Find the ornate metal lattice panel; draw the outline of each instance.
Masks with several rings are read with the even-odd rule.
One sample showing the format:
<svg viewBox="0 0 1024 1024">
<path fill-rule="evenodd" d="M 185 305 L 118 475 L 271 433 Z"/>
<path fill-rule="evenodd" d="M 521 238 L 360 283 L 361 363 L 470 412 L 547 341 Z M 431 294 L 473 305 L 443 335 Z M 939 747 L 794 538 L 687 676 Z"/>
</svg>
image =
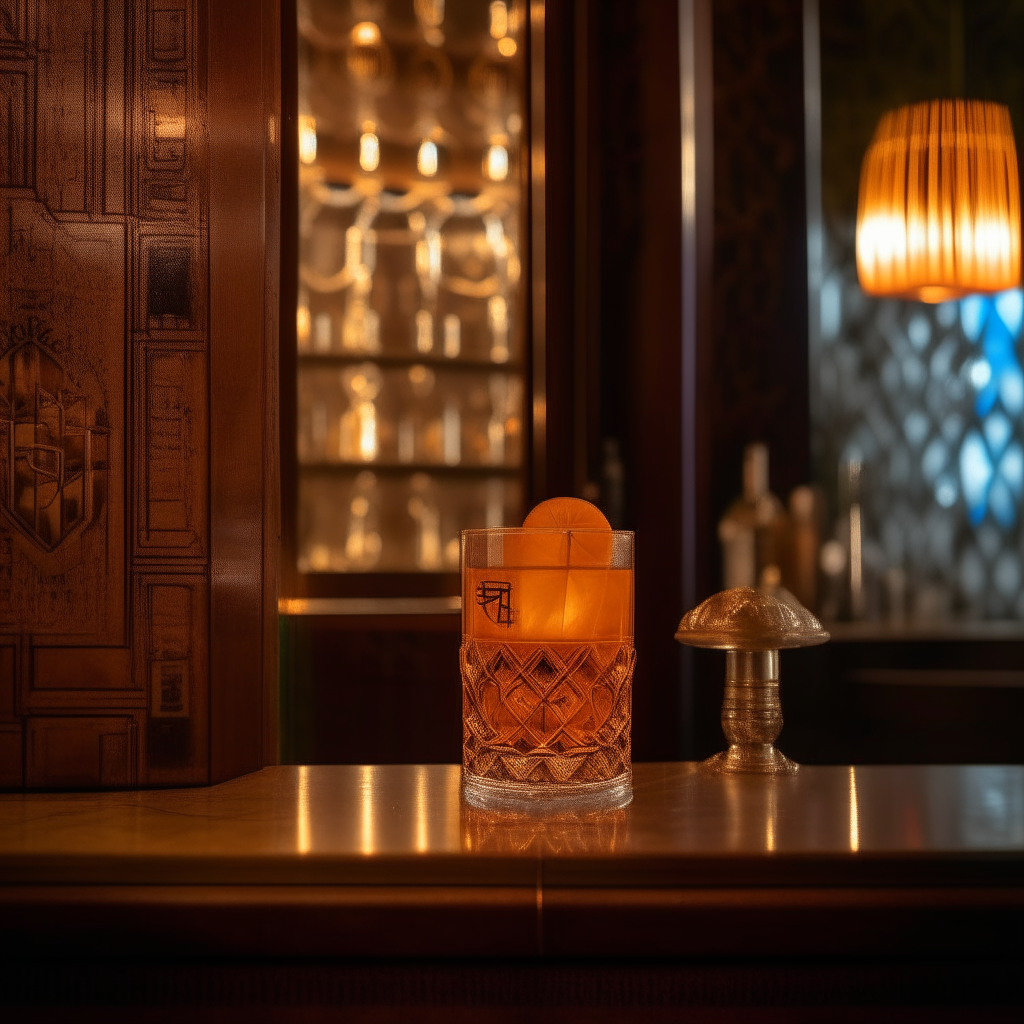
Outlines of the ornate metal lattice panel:
<svg viewBox="0 0 1024 1024">
<path fill-rule="evenodd" d="M 812 414 L 819 478 L 837 498 L 836 516 L 842 519 L 842 467 L 852 460 L 863 463 L 864 574 L 879 581 L 903 570 L 910 613 L 921 617 L 1024 618 L 1021 506 L 1024 483 L 1024 377 L 1021 366 L 1021 335 L 1024 295 L 1019 288 L 993 296 L 975 296 L 938 305 L 869 298 L 857 286 L 852 227 L 842 238 L 833 231 L 827 241 L 829 271 L 822 286 L 820 338 L 812 354 Z"/>
</svg>

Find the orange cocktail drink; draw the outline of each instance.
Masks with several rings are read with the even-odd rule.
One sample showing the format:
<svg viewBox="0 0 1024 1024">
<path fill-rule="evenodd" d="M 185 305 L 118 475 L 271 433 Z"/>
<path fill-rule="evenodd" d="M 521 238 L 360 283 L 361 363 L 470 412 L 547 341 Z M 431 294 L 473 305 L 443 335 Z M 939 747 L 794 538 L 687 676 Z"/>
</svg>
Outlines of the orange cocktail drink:
<svg viewBox="0 0 1024 1024">
<path fill-rule="evenodd" d="M 465 531 L 462 536 L 463 640 L 460 654 L 463 684 L 463 761 L 466 797 L 472 804 L 517 806 L 551 800 L 618 807 L 630 797 L 630 713 L 633 663 L 633 534 L 609 529 L 599 510 L 577 499 L 556 499 L 555 516 L 541 504 L 521 529 Z M 573 521 L 558 526 L 558 515 Z"/>
</svg>

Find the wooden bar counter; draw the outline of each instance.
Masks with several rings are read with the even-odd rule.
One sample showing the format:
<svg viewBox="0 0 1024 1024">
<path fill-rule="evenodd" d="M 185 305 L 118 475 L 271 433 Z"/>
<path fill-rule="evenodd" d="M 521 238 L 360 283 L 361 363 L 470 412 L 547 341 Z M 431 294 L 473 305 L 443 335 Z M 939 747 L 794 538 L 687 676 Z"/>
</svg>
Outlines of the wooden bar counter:
<svg viewBox="0 0 1024 1024">
<path fill-rule="evenodd" d="M 0 938 L 4 962 L 1 992 L 23 991 L 33 963 L 210 963 L 223 962 L 373 964 L 458 964 L 463 971 L 604 963 L 601 978 L 627 963 L 655 970 L 788 966 L 806 972 L 869 963 L 907 979 L 924 970 L 931 986 L 958 976 L 991 1016 L 1022 1004 L 1019 962 L 1024 943 L 1024 766 L 804 767 L 793 777 L 716 776 L 684 763 L 635 765 L 633 804 L 619 811 L 542 820 L 480 812 L 460 802 L 460 768 L 446 765 L 273 767 L 208 789 L 0 795 Z"/>
</svg>

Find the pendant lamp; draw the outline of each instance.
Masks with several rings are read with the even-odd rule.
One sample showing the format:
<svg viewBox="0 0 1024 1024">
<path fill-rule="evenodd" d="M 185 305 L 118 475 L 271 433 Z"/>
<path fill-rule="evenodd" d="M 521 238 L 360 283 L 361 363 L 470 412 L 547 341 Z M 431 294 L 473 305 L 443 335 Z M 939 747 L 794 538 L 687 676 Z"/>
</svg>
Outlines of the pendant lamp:
<svg viewBox="0 0 1024 1024">
<path fill-rule="evenodd" d="M 856 257 L 860 285 L 868 294 L 938 302 L 973 293 L 992 293 L 1020 285 L 1021 226 L 1018 169 L 1009 109 L 996 103 L 968 100 L 936 100 L 905 106 L 885 114 L 879 122 L 861 168 L 856 238 Z"/>
</svg>

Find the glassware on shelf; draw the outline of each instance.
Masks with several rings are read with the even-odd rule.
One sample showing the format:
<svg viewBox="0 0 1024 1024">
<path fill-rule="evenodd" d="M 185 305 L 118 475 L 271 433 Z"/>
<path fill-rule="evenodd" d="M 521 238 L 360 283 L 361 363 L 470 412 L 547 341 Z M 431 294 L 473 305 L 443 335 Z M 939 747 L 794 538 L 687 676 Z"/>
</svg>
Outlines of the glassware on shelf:
<svg viewBox="0 0 1024 1024">
<path fill-rule="evenodd" d="M 513 259 L 515 246 L 502 215 L 508 212 L 500 198 L 482 195 L 477 199 L 459 198 L 441 227 L 442 269 L 438 301 L 439 316 L 449 325 L 453 340 L 446 339 L 450 351 L 464 353 L 469 358 L 484 362 L 507 363 L 513 356 L 511 341 L 513 330 L 509 296 L 518 279 L 518 262 Z M 457 346 L 454 339 L 456 323 L 458 327 Z"/>
<path fill-rule="evenodd" d="M 439 571 L 443 564 L 443 553 L 441 537 L 441 517 L 436 494 L 437 488 L 430 476 L 424 473 L 417 473 L 410 480 L 411 495 L 408 501 L 408 512 L 415 525 L 415 556 L 417 568 L 423 571 Z"/>
<path fill-rule="evenodd" d="M 436 475 L 419 472 L 407 474 L 345 466 L 319 466 L 299 478 L 299 571 L 316 573 L 359 572 L 417 572 L 458 571 L 459 556 L 459 530 L 468 524 L 472 529 L 501 526 L 516 519 L 522 500 L 522 484 L 517 476 L 440 480 Z M 368 502 L 361 528 L 358 520 L 364 509 L 360 496 Z"/>
<path fill-rule="evenodd" d="M 435 388 L 436 375 L 428 366 L 417 364 L 408 368 L 407 375 L 409 400 L 405 401 L 399 424 L 398 460 L 403 463 L 438 461 L 428 453 L 432 405 L 430 400 Z"/>
<path fill-rule="evenodd" d="M 491 416 L 487 425 L 488 460 L 491 464 L 498 465 L 505 463 L 506 454 L 507 422 L 509 418 L 509 382 L 507 377 L 499 374 L 492 374 L 489 380 L 489 388 L 491 403 Z"/>
<path fill-rule="evenodd" d="M 445 464 L 451 466 L 458 465 L 462 457 L 462 425 L 461 412 L 457 401 L 449 398 L 444 405 L 442 413 L 442 458 Z"/>
<path fill-rule="evenodd" d="M 380 489 L 376 475 L 369 471 L 361 471 L 346 488 L 343 500 L 334 506 L 340 514 L 332 515 L 325 506 L 317 510 L 324 521 L 301 550 L 300 558 L 304 571 L 317 572 L 370 571 L 378 565 L 382 554 L 382 540 L 380 532 Z"/>
<path fill-rule="evenodd" d="M 300 421 L 298 453 L 301 464 L 370 462 L 393 466 L 432 465 L 479 469 L 514 469 L 521 463 L 521 382 L 518 376 L 494 373 L 483 378 L 438 365 L 436 369 L 419 362 L 406 368 L 365 361 L 341 364 L 319 363 L 300 367 L 298 382 Z"/>
<path fill-rule="evenodd" d="M 377 407 L 375 401 L 381 390 L 383 378 L 379 367 L 373 363 L 364 363 L 344 370 L 341 375 L 342 385 L 349 399 L 349 408 L 342 414 L 339 427 L 338 457 L 342 460 L 356 462 L 371 462 L 377 460 L 380 448 Z"/>
<path fill-rule="evenodd" d="M 523 70 L 519 6 L 468 0 L 418 0 L 404 8 L 369 0 L 302 0 L 298 16 L 300 34 L 299 297 L 296 319 L 298 350 L 298 563 L 302 572 L 453 572 L 458 570 L 460 529 L 502 526 L 519 519 L 522 497 L 524 391 L 518 297 L 521 190 L 515 170 L 521 153 Z"/>
<path fill-rule="evenodd" d="M 463 682 L 463 786 L 466 802 L 484 808 L 551 809 L 560 806 L 606 808 L 623 806 L 631 800 L 630 715 L 633 662 L 633 533 L 611 530 L 599 509 L 579 499 L 555 499 L 537 506 L 520 529 L 488 529 L 462 532 L 463 639 L 460 657 Z"/>
<path fill-rule="evenodd" d="M 366 571 L 376 567 L 381 555 L 382 541 L 377 526 L 379 518 L 379 490 L 376 477 L 372 472 L 364 471 L 356 477 L 353 496 L 349 504 L 348 526 L 345 544 L 346 567 L 359 571 Z"/>
</svg>

